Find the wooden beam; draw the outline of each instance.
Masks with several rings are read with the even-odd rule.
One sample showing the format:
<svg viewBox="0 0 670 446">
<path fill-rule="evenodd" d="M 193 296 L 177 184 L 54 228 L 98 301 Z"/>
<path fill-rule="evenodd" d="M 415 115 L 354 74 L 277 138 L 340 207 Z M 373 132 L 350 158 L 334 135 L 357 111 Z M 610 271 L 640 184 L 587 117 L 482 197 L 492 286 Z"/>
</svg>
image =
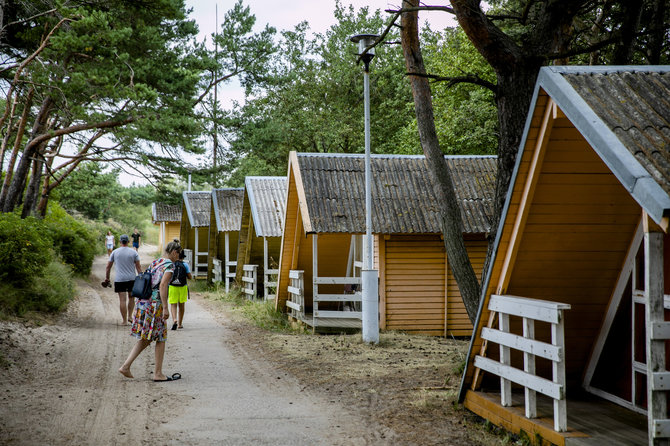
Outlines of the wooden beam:
<svg viewBox="0 0 670 446">
<path fill-rule="evenodd" d="M 383 238 L 379 237 L 379 264 L 380 262 L 379 271 L 379 319 L 380 329 L 386 329 L 387 318 L 386 311 L 386 243 L 389 238 L 385 235 Z"/>
<path fill-rule="evenodd" d="M 306 232 L 313 232 L 313 227 L 310 218 L 304 186 L 296 152 L 292 150 L 289 154 L 289 165 L 291 166 L 291 170 L 295 178 L 295 182 L 298 199 L 298 205 L 300 209 L 302 217 L 305 221 L 303 223 Z"/>
<path fill-rule="evenodd" d="M 553 128 L 555 117 L 554 101 L 550 98 L 546 106 L 543 121 L 541 125 L 521 197 L 507 250 L 504 259 L 500 276 L 496 290 L 497 294 L 505 294 L 519 247 L 526 221 L 529 213 L 530 207 L 538 180 L 550 135 Z"/>
</svg>

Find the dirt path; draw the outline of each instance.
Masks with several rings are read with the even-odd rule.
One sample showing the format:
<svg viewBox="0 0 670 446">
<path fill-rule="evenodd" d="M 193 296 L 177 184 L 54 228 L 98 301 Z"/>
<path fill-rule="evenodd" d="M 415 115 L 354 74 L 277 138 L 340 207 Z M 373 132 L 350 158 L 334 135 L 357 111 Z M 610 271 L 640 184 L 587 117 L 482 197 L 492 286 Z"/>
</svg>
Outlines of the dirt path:
<svg viewBox="0 0 670 446">
<path fill-rule="evenodd" d="M 144 444 L 325 445 L 384 444 L 391 441 L 393 433 L 370 422 L 356 418 L 337 405 L 304 391 L 293 378 L 258 357 L 226 328 L 226 315 L 212 314 L 195 298 L 188 302 L 183 331 L 169 332 L 164 370 L 168 374 L 179 371 L 184 378 L 176 382 L 155 384 L 150 380 L 153 367 L 153 348 L 142 353 L 133 366 L 134 379 L 128 380 L 116 371 L 134 344 L 128 327 L 116 325 L 120 319 L 117 296 L 109 288 L 103 289 L 99 284 L 104 276 L 106 257 L 97 257 L 89 281 L 78 281 L 78 297 L 71 303 L 65 314 L 51 323 L 36 327 L 13 322 L 0 322 L 0 347 L 8 366 L 0 383 L 0 444 L 20 445 L 121 444 L 127 445 Z M 143 265 L 147 264 L 156 247 L 145 245 L 141 251 Z"/>
</svg>

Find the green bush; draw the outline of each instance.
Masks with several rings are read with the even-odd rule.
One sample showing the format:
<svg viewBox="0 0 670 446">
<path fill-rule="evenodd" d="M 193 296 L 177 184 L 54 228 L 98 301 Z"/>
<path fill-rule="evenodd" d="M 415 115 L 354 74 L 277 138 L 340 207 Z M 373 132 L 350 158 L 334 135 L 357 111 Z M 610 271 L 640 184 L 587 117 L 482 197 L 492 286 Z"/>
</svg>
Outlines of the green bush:
<svg viewBox="0 0 670 446">
<path fill-rule="evenodd" d="M 95 234 L 87 228 L 84 224 L 79 222 L 69 215 L 58 204 L 50 204 L 47 214 L 44 220 L 49 235 L 53 242 L 54 249 L 63 262 L 72 266 L 74 273 L 84 276 L 89 275 L 96 252 L 96 248 L 99 244 L 96 240 Z"/>
<path fill-rule="evenodd" d="M 40 220 L 30 217 L 22 219 L 15 213 L 0 213 L 0 255 L 7 261 L 0 263 L 0 314 L 22 315 L 29 311 L 56 312 L 63 309 L 74 294 L 73 268 L 77 268 L 79 273 L 88 274 L 92 265 L 94 248 L 90 232 L 59 208 L 50 215 L 48 220 Z"/>
<path fill-rule="evenodd" d="M 72 270 L 69 266 L 54 260 L 47 267 L 43 276 L 37 278 L 34 285 L 34 291 L 35 301 L 30 309 L 39 311 L 50 312 L 58 312 L 63 310 L 74 295 L 75 289 Z"/>
<path fill-rule="evenodd" d="M 31 217 L 23 219 L 13 213 L 0 213 L 0 255 L 3 260 L 0 270 L 0 283 L 12 285 L 30 283 L 33 278 L 43 275 L 45 269 L 52 259 L 50 249 L 51 241 L 49 236 L 45 234 L 44 227 L 41 221 Z"/>
</svg>

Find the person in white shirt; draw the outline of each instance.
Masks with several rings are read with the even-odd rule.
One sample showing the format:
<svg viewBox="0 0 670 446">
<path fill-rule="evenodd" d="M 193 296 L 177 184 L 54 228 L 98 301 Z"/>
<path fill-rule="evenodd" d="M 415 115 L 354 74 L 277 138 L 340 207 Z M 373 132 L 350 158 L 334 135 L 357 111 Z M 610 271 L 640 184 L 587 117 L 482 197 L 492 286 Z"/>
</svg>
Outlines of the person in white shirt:
<svg viewBox="0 0 670 446">
<path fill-rule="evenodd" d="M 105 242 L 106 248 L 108 252 L 108 255 L 112 255 L 111 254 L 114 248 L 114 244 L 115 238 L 113 234 L 108 230 L 107 234 L 105 237 Z"/>
<path fill-rule="evenodd" d="M 127 325 L 133 320 L 129 319 L 133 312 L 134 302 L 131 293 L 136 273 L 138 274 L 142 272 L 139 255 L 134 249 L 128 247 L 129 239 L 128 235 L 124 234 L 119 238 L 121 246 L 113 251 L 110 256 L 106 269 L 106 278 L 104 283 L 109 283 L 112 265 L 116 264 L 114 287 L 114 291 L 118 293 L 119 299 L 120 310 L 122 318 L 122 325 Z"/>
</svg>

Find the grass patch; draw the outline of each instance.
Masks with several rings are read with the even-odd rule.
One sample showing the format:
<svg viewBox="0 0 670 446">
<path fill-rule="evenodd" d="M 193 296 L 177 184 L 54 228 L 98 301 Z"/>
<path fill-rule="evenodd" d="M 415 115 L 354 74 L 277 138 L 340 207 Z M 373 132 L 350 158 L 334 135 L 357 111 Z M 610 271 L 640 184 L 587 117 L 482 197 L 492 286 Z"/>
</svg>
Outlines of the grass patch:
<svg viewBox="0 0 670 446">
<path fill-rule="evenodd" d="M 252 301 L 248 299 L 239 287 L 232 287 L 228 293 L 225 292 L 225 286 L 219 282 L 209 286 L 203 281 L 196 284 L 194 290 L 200 293 L 206 298 L 224 302 L 230 312 L 241 317 L 259 327 L 263 329 L 275 332 L 296 332 L 297 330 L 292 327 L 285 314 L 275 309 L 274 301 L 270 301 L 258 300 Z"/>
</svg>

